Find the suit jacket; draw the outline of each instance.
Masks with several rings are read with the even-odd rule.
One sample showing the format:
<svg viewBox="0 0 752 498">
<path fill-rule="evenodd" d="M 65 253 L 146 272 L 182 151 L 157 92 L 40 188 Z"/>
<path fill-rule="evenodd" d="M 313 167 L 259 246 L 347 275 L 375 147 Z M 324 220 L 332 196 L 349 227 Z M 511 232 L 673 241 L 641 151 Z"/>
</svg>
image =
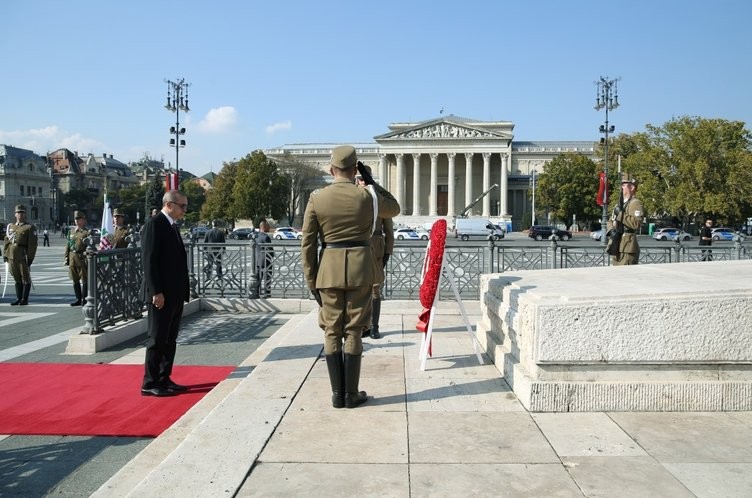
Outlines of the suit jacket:
<svg viewBox="0 0 752 498">
<path fill-rule="evenodd" d="M 309 289 L 322 289 L 329 288 L 348 289 L 373 285 L 376 281 L 376 263 L 370 243 L 374 220 L 373 199 L 369 189 L 359 187 L 349 180 L 338 178 L 330 185 L 311 194 L 304 217 L 301 245 L 304 273 Z M 399 214 L 400 208 L 398 203 L 389 192 L 378 185 L 374 185 L 378 201 L 378 218 L 391 218 Z M 365 244 L 361 247 L 339 248 L 323 248 L 319 259 L 318 250 L 319 239 L 324 243 L 361 242 Z"/>
<path fill-rule="evenodd" d="M 174 229 L 166 216 L 161 212 L 147 221 L 143 228 L 142 235 L 141 255 L 144 274 L 142 284 L 143 299 L 147 302 L 151 302 L 152 296 L 163 292 L 166 300 L 173 299 L 177 296 L 184 301 L 189 301 L 189 283 L 186 252 L 181 238 Z"/>
</svg>

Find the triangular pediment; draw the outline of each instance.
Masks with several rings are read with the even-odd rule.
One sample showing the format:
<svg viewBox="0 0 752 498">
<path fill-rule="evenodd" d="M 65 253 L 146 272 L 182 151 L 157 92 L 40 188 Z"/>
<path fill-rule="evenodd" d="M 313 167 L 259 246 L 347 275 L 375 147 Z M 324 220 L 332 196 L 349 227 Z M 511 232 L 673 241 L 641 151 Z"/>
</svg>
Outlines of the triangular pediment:
<svg viewBox="0 0 752 498">
<path fill-rule="evenodd" d="M 414 124 L 397 124 L 390 126 L 391 132 L 374 137 L 377 142 L 385 141 L 446 140 L 512 140 L 512 134 L 498 129 L 488 129 L 491 123 L 481 122 L 473 122 L 469 120 L 454 119 L 447 117 Z"/>
</svg>

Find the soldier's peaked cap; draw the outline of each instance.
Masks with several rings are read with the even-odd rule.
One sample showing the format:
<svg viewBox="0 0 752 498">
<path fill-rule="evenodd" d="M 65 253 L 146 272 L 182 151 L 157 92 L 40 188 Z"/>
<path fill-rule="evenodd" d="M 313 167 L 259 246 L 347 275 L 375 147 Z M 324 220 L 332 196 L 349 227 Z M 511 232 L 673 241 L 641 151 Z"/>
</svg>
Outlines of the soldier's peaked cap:
<svg viewBox="0 0 752 498">
<path fill-rule="evenodd" d="M 74 210 L 74 219 L 86 218 L 85 214 L 81 211 L 76 210 L 75 212 Z"/>
<path fill-rule="evenodd" d="M 622 184 L 626 183 L 631 184 L 636 186 L 638 183 L 637 179 L 636 179 L 629 174 L 627 173 L 622 173 L 622 177 L 621 182 Z"/>
<path fill-rule="evenodd" d="M 15 206 L 15 212 L 26 212 L 26 209 L 24 205 L 20 204 L 19 204 Z"/>
<path fill-rule="evenodd" d="M 113 212 L 113 217 L 121 216 L 125 216 L 124 212 L 116 208 Z"/>
<path fill-rule="evenodd" d="M 355 166 L 357 162 L 357 155 L 354 147 L 347 145 L 340 146 L 333 149 L 331 159 L 331 166 L 340 169 L 346 169 Z"/>
</svg>

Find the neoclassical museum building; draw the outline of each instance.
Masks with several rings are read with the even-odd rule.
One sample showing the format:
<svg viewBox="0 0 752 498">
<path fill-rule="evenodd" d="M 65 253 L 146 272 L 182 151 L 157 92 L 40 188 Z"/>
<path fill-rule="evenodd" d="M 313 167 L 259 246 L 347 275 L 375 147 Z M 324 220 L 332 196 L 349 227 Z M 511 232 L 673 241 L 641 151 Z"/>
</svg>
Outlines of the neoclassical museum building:
<svg viewBox="0 0 752 498">
<path fill-rule="evenodd" d="M 448 115 L 438 118 L 419 122 L 390 124 L 388 132 L 374 137 L 375 143 L 355 144 L 359 159 L 373 168 L 377 181 L 388 189 L 400 203 L 403 212 L 394 222 L 410 226 L 417 226 L 434 221 L 438 217 L 446 217 L 451 227 L 453 218 L 459 215 L 482 216 L 497 222 L 511 222 L 514 230 L 518 230 L 523 218 L 530 219 L 531 206 L 530 188 L 533 175 L 542 172 L 544 164 L 563 152 L 578 152 L 595 160 L 595 141 L 515 141 L 513 134 L 514 123 L 507 121 L 481 121 Z M 290 158 L 328 170 L 331 150 L 340 144 L 289 144 L 263 152 L 272 159 Z M 478 197 L 490 190 L 470 211 L 465 211 Z M 545 214 L 537 209 L 538 220 L 545 219 Z M 303 196 L 301 210 L 305 207 L 307 196 Z"/>
</svg>

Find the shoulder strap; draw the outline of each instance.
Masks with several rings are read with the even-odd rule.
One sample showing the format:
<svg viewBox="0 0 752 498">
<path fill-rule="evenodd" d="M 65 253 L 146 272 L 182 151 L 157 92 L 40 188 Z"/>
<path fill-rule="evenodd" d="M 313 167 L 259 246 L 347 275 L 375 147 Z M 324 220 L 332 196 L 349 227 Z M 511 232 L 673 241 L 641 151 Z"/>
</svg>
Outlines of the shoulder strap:
<svg viewBox="0 0 752 498">
<path fill-rule="evenodd" d="M 371 234 L 372 236 L 376 229 L 376 225 L 378 217 L 378 198 L 374 188 L 372 185 L 368 185 L 366 188 L 370 193 L 372 198 L 373 218 Z"/>
</svg>

